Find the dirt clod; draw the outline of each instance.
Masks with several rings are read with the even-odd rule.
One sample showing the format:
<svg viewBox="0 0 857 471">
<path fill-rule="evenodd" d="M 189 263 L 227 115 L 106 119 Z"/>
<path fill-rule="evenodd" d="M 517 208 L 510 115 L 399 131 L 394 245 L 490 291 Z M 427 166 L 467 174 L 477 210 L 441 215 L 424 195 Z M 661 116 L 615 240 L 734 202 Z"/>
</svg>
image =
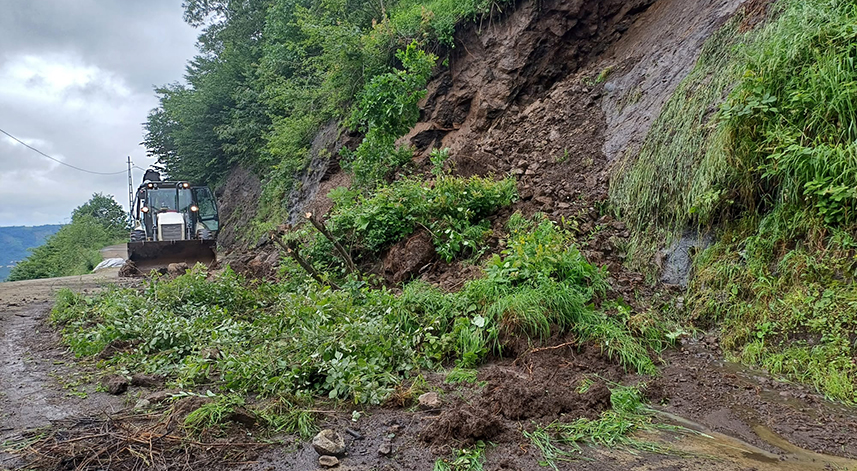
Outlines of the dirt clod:
<svg viewBox="0 0 857 471">
<path fill-rule="evenodd" d="M 381 444 L 378 448 L 378 454 L 382 456 L 389 456 L 392 452 L 392 444 L 391 440 L 387 437 Z"/>
<path fill-rule="evenodd" d="M 339 466 L 340 462 L 338 458 L 334 456 L 324 455 L 320 456 L 318 462 L 320 466 L 327 468 L 331 468 Z"/>
<path fill-rule="evenodd" d="M 109 393 L 113 395 L 118 395 L 123 393 L 127 391 L 129 384 L 128 380 L 124 377 L 120 375 L 109 375 L 102 379 L 102 384 Z"/>
<path fill-rule="evenodd" d="M 435 258 L 436 254 L 431 235 L 425 230 L 419 230 L 411 236 L 391 248 L 384 260 L 384 273 L 386 278 L 394 284 L 406 281 L 415 275 Z"/>
<path fill-rule="evenodd" d="M 178 263 L 170 263 L 167 268 L 167 272 L 170 277 L 174 278 L 184 274 L 189 270 L 188 264 L 184 262 Z"/>
<path fill-rule="evenodd" d="M 131 386 L 151 388 L 156 388 L 162 386 L 164 383 L 164 378 L 159 375 L 153 375 L 139 374 L 140 373 L 132 375 L 130 382 Z"/>
</svg>

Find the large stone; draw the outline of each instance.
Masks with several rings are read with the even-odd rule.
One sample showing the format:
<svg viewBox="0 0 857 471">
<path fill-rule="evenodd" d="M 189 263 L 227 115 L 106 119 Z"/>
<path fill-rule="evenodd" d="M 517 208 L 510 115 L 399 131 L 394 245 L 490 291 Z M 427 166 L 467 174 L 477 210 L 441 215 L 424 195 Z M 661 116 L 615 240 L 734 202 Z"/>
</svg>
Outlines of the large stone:
<svg viewBox="0 0 857 471">
<path fill-rule="evenodd" d="M 318 461 L 320 466 L 328 468 L 331 468 L 339 466 L 340 462 L 338 458 L 334 456 L 325 455 L 320 456 Z"/>
<path fill-rule="evenodd" d="M 655 262 L 662 266 L 661 282 L 668 285 L 687 287 L 691 276 L 693 261 L 696 254 L 704 250 L 714 243 L 714 237 L 709 233 L 701 233 L 687 230 L 679 240 L 674 242 L 666 251 L 659 254 L 659 259 Z"/>
<path fill-rule="evenodd" d="M 312 440 L 312 446 L 319 455 L 344 456 L 346 448 L 343 437 L 336 431 L 329 429 L 325 429 L 318 433 Z"/>
<path fill-rule="evenodd" d="M 424 409 L 435 409 L 440 407 L 441 403 L 438 393 L 434 392 L 430 392 L 423 394 L 418 397 L 419 406 Z"/>
</svg>

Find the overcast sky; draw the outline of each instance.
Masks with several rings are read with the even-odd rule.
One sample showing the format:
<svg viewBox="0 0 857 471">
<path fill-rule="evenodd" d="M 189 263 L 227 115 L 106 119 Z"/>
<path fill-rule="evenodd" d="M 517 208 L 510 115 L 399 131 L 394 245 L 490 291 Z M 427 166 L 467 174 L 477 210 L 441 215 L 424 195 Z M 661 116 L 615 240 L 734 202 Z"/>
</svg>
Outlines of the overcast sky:
<svg viewBox="0 0 857 471">
<path fill-rule="evenodd" d="M 146 168 L 151 162 L 140 143 L 143 138 L 142 125 L 149 110 L 158 104 L 152 87 L 183 80 L 186 62 L 194 55 L 197 31 L 182 21 L 181 0 L 0 0 L 0 128 L 47 154 L 71 165 L 99 172 L 116 172 L 126 169 L 126 158 L 130 155 L 135 165 Z M 96 192 L 113 195 L 127 210 L 128 190 L 127 174 L 100 176 L 79 172 L 44 158 L 0 133 L 0 226 L 68 223 L 71 211 L 88 200 Z M 134 184 L 138 185 L 142 172 L 134 170 Z"/>
</svg>

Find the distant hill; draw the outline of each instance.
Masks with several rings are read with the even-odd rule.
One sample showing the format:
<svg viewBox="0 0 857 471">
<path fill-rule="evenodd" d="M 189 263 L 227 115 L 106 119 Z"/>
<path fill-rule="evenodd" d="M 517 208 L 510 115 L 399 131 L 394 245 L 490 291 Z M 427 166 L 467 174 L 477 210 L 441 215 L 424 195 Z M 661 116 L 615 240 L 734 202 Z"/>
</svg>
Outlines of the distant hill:
<svg viewBox="0 0 857 471">
<path fill-rule="evenodd" d="M 0 281 L 4 281 L 9 274 L 11 268 L 15 263 L 24 259 L 29 255 L 28 249 L 42 245 L 46 238 L 55 233 L 60 229 L 61 225 L 44 225 L 40 226 L 16 226 L 0 227 Z"/>
</svg>

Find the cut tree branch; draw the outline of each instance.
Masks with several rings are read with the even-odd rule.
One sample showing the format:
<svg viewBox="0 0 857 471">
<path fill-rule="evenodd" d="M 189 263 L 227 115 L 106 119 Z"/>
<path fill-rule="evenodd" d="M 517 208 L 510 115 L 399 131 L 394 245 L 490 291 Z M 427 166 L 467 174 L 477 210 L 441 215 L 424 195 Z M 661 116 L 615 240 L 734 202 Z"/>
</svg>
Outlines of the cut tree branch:
<svg viewBox="0 0 857 471">
<path fill-rule="evenodd" d="M 338 241 L 329 231 L 323 221 L 321 221 L 314 217 L 313 213 L 307 212 L 305 216 L 319 232 L 333 244 L 336 251 L 346 264 L 346 268 L 349 273 L 357 276 L 358 280 L 362 280 L 362 276 L 356 267 L 350 255 Z"/>
<path fill-rule="evenodd" d="M 276 234 L 272 233 L 270 238 L 276 243 L 290 256 L 315 280 L 322 285 L 326 283 L 330 285 L 332 289 L 339 290 L 340 288 L 337 284 L 331 281 L 325 282 L 317 270 L 301 256 L 298 250 L 297 244 L 291 241 L 287 244 L 282 241 Z"/>
</svg>

